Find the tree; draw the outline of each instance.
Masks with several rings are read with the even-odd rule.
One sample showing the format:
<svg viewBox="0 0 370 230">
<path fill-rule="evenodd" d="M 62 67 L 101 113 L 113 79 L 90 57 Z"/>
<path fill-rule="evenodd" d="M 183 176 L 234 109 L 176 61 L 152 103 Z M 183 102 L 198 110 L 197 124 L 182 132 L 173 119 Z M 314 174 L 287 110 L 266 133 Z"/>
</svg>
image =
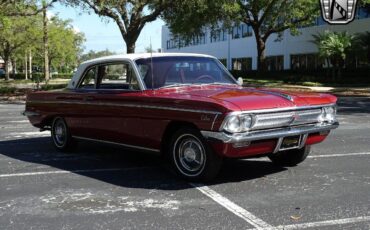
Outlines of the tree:
<svg viewBox="0 0 370 230">
<path fill-rule="evenodd" d="M 103 17 L 107 17 L 113 20 L 117 25 L 126 44 L 127 53 L 135 53 L 135 44 L 142 30 L 146 24 L 155 20 L 160 16 L 163 11 L 171 5 L 172 1 L 168 0 L 129 0 L 131 1 L 125 0 L 70 0 L 69 2 L 75 5 L 78 5 L 92 9 L 97 14 Z"/>
<path fill-rule="evenodd" d="M 319 51 L 319 56 L 323 58 L 328 60 L 333 67 L 333 72 L 332 77 L 334 81 L 336 73 L 337 71 L 339 78 L 341 75 L 341 69 L 344 66 L 347 55 L 350 51 L 354 37 L 353 35 L 350 35 L 346 32 L 335 32 L 327 31 L 321 34 L 313 35 L 314 42 L 317 46 Z"/>
<path fill-rule="evenodd" d="M 33 40 L 35 33 L 34 29 L 38 22 L 36 18 L 15 17 L 11 18 L 3 18 L 2 28 L 0 31 L 0 56 L 4 59 L 5 65 L 6 76 L 6 80 L 9 80 L 9 75 L 10 73 L 9 68 L 9 64 L 11 60 L 15 53 L 25 47 L 29 41 L 29 40 Z"/>
<path fill-rule="evenodd" d="M 266 42 L 271 35 L 282 32 L 289 29 L 293 35 L 298 34 L 298 28 L 302 26 L 310 25 L 319 14 L 319 3 L 315 0 L 237 0 L 233 1 L 227 0 L 182 0 L 176 2 L 176 6 L 165 12 L 164 17 L 172 32 L 186 37 L 193 36 L 196 34 L 200 34 L 205 26 L 210 26 L 212 30 L 221 26 L 229 28 L 234 25 L 244 23 L 252 27 L 256 41 L 258 57 L 257 66 L 259 70 L 264 70 Z"/>
<path fill-rule="evenodd" d="M 37 6 L 38 1 L 36 0 L 0 0 L 0 19 L 5 16 L 9 17 L 10 16 L 32 16 L 38 14 L 44 10 L 44 9 L 49 7 L 53 4 L 59 0 L 51 0 L 47 2 L 45 0 L 45 4 L 41 6 Z"/>
<path fill-rule="evenodd" d="M 357 56 L 363 57 L 367 59 L 367 63 L 369 63 L 370 65 L 370 32 L 366 31 L 368 32 L 359 33 L 355 35 L 355 38 L 353 42 L 354 49 L 353 49 Z"/>
<path fill-rule="evenodd" d="M 107 49 L 103 51 L 96 51 L 98 52 L 91 50 L 87 53 L 82 55 L 80 59 L 81 62 L 87 61 L 93 59 L 106 56 L 114 55 L 117 53 L 112 52 Z"/>
</svg>

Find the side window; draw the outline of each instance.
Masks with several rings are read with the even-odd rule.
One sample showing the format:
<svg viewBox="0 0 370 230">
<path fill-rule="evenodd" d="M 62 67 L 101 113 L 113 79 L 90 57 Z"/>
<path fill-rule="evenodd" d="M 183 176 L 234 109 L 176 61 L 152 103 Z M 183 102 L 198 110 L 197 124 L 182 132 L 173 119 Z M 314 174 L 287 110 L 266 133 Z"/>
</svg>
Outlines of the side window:
<svg viewBox="0 0 370 230">
<path fill-rule="evenodd" d="M 86 73 L 79 87 L 80 88 L 89 89 L 93 89 L 95 88 L 96 72 L 96 67 L 92 67 L 94 68 L 89 69 Z"/>
<path fill-rule="evenodd" d="M 101 65 L 97 67 L 97 89 L 114 89 L 135 90 L 140 90 L 139 85 L 135 74 L 133 70 L 131 65 L 126 63 L 119 63 L 115 64 L 111 64 Z"/>
</svg>

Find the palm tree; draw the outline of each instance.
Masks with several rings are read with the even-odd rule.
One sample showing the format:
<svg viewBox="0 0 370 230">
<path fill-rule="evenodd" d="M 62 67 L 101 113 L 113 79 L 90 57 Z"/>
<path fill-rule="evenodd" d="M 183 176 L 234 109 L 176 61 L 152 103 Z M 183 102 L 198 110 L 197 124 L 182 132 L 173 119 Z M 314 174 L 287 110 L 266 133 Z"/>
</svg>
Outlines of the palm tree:
<svg viewBox="0 0 370 230">
<path fill-rule="evenodd" d="M 360 33 L 356 34 L 355 43 L 356 47 L 356 52 L 360 52 L 358 53 L 361 54 L 368 59 L 367 60 L 367 61 L 370 65 L 370 32 L 362 32 L 364 33 Z"/>
<path fill-rule="evenodd" d="M 339 32 L 325 31 L 323 34 L 312 35 L 314 39 L 313 43 L 317 45 L 319 52 L 319 56 L 327 60 L 332 66 L 333 71 L 332 75 L 334 81 L 336 73 L 339 78 L 341 75 L 341 70 L 344 66 L 347 55 L 352 47 L 352 42 L 355 36 L 350 35 L 346 32 Z"/>
</svg>

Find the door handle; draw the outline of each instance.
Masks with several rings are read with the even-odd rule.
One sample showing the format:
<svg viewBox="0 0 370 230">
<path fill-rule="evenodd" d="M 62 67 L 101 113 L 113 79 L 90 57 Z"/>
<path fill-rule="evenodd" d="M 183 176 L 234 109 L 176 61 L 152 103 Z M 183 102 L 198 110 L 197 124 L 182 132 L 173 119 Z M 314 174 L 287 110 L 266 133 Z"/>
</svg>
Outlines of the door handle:
<svg viewBox="0 0 370 230">
<path fill-rule="evenodd" d="M 96 98 L 92 96 L 88 96 L 84 98 L 86 99 L 84 100 L 88 101 L 92 101 Z"/>
</svg>

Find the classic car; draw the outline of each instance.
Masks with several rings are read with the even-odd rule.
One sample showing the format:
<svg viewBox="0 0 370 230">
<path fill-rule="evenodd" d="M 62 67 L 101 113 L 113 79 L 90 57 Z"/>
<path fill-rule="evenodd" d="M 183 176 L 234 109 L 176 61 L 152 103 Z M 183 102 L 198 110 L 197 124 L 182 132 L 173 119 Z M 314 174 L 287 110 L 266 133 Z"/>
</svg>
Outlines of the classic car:
<svg viewBox="0 0 370 230">
<path fill-rule="evenodd" d="M 243 87 L 216 58 L 208 55 L 172 53 L 155 53 L 151 54 L 132 54 L 104 57 L 82 63 L 64 90 L 48 92 L 39 91 L 28 94 L 24 113 L 33 125 L 41 130 L 51 130 L 52 144 L 59 150 L 70 150 L 78 140 L 98 141 L 161 154 L 179 175 L 189 180 L 209 180 L 217 176 L 224 158 L 246 158 L 268 156 L 273 163 L 282 166 L 294 166 L 305 160 L 310 151 L 310 146 L 325 140 L 331 130 L 337 128 L 339 124 L 336 118 L 336 97 L 328 94 L 287 92 L 262 88 Z"/>
</svg>

